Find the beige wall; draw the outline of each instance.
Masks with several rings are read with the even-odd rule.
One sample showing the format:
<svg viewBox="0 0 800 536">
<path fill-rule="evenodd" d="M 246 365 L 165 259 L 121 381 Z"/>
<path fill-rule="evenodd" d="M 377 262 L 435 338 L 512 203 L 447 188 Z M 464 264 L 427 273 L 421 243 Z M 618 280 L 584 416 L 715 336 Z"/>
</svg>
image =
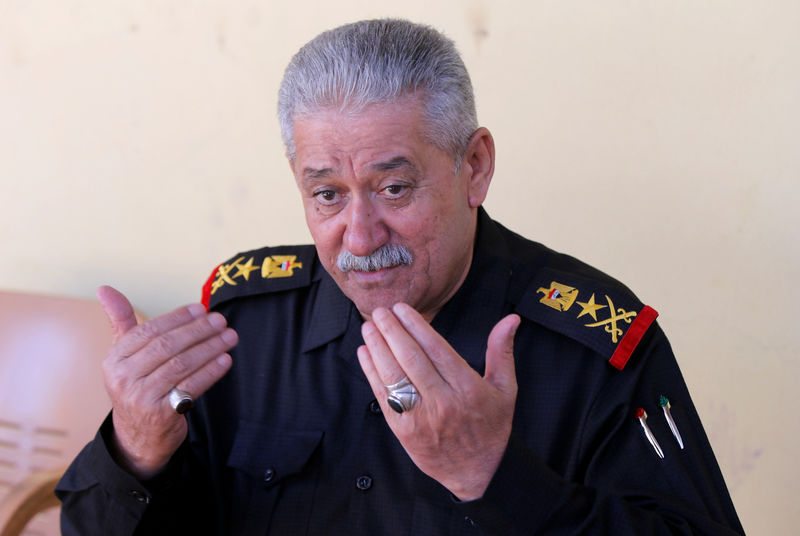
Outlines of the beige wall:
<svg viewBox="0 0 800 536">
<path fill-rule="evenodd" d="M 746 529 L 753 534 L 790 534 L 800 522 L 796 450 L 800 437 L 796 385 L 800 370 L 800 338 L 795 316 L 800 296 L 794 280 L 800 273 L 798 198 L 800 94 L 800 5 L 793 0 L 753 1 L 448 1 L 229 2 L 139 2 L 71 0 L 0 1 L 0 287 L 91 296 L 99 283 L 117 284 L 149 316 L 196 299 L 210 269 L 236 251 L 262 245 L 308 241 L 299 201 L 282 154 L 274 110 L 279 77 L 292 52 L 322 29 L 363 17 L 399 15 L 434 24 L 456 40 L 473 75 L 482 123 L 494 131 L 498 149 L 497 171 L 487 206 L 491 213 L 521 233 L 588 261 L 624 280 L 648 303 L 658 309 L 699 408 Z"/>
</svg>

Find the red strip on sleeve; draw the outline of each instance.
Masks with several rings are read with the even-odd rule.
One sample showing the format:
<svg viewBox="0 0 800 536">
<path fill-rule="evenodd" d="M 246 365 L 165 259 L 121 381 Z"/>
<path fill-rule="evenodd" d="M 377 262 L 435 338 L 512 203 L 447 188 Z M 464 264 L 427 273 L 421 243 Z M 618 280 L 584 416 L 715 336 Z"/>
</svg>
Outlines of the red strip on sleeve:
<svg viewBox="0 0 800 536">
<path fill-rule="evenodd" d="M 202 295 L 201 302 L 205 307 L 208 312 L 210 309 L 210 300 L 212 284 L 221 265 L 218 265 L 213 271 L 202 288 Z"/>
<path fill-rule="evenodd" d="M 613 366 L 619 370 L 623 369 L 642 338 L 658 315 L 656 310 L 648 306 L 644 306 L 635 319 L 632 324 L 623 337 L 613 354 L 609 362 Z"/>
</svg>

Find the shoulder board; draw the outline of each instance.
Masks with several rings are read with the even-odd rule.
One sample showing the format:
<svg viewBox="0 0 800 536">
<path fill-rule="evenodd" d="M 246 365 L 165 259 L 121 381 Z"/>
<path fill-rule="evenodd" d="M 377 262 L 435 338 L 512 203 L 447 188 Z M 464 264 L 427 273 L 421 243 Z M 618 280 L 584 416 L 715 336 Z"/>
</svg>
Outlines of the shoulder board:
<svg viewBox="0 0 800 536">
<path fill-rule="evenodd" d="M 314 245 L 268 247 L 240 253 L 215 268 L 203 287 L 202 302 L 208 310 L 225 301 L 244 296 L 288 290 L 308 286 L 311 282 L 311 274 L 316 252 Z"/>
<path fill-rule="evenodd" d="M 620 370 L 624 368 L 638 344 L 658 315 L 654 309 L 639 302 L 634 295 L 622 286 L 598 279 L 590 278 L 545 267 L 534 277 L 518 306 L 518 310 L 522 315 L 555 331 L 575 339 L 606 357 L 611 365 Z"/>
</svg>

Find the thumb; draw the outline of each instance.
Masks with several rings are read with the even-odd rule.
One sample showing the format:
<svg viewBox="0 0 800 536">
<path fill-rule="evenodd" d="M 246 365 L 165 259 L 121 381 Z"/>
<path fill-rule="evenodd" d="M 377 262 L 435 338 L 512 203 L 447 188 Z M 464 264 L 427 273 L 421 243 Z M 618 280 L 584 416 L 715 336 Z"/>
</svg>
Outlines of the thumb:
<svg viewBox="0 0 800 536">
<path fill-rule="evenodd" d="M 516 392 L 516 381 L 513 350 L 514 346 L 514 337 L 521 320 L 519 316 L 514 313 L 505 317 L 494 326 L 488 338 L 486 357 L 486 364 L 485 379 L 497 388 L 505 392 Z"/>
<path fill-rule="evenodd" d="M 109 286 L 102 286 L 97 289 L 96 294 L 101 305 L 111 325 L 114 343 L 128 331 L 137 325 L 137 320 L 132 306 L 128 299 L 121 293 L 115 289 Z"/>
</svg>

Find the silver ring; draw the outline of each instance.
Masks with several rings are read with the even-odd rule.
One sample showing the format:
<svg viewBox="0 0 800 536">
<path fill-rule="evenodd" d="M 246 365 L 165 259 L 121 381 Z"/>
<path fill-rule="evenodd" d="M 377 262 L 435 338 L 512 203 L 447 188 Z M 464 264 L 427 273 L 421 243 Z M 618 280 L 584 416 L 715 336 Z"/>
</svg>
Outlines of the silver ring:
<svg viewBox="0 0 800 536">
<path fill-rule="evenodd" d="M 175 387 L 169 392 L 169 402 L 175 413 L 180 415 L 189 411 L 192 407 L 194 403 L 192 396 L 188 393 Z"/>
<path fill-rule="evenodd" d="M 419 393 L 406 376 L 398 382 L 394 384 L 386 386 L 389 395 L 387 401 L 390 407 L 399 414 L 410 410 L 416 405 L 420 398 Z"/>
</svg>

